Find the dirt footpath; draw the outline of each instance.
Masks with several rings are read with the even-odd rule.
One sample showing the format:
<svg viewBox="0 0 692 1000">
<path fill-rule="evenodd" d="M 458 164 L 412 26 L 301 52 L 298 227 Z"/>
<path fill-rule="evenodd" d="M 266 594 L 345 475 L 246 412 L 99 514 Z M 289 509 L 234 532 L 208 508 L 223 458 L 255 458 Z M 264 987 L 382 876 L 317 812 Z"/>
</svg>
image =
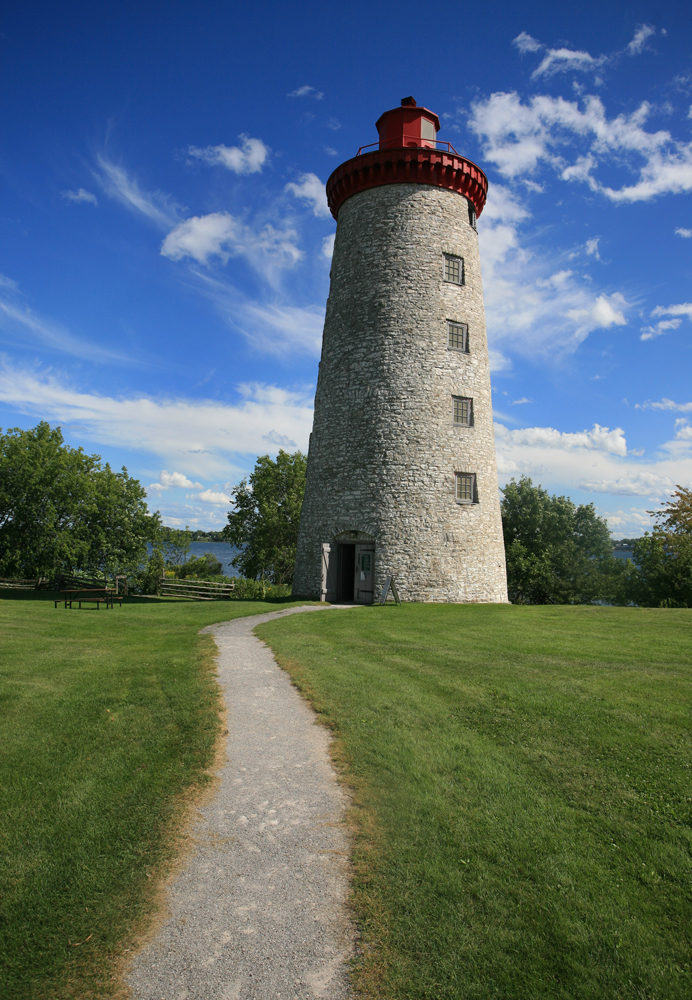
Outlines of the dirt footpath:
<svg viewBox="0 0 692 1000">
<path fill-rule="evenodd" d="M 182 1000 L 187 997 L 214 1000 L 340 1000 L 349 996 L 347 965 L 356 935 L 347 910 L 349 838 L 342 819 L 348 802 L 337 782 L 328 754 L 329 736 L 274 660 L 270 650 L 251 634 L 256 624 L 292 613 L 338 609 L 314 606 L 240 619 L 201 630 L 214 636 L 219 649 L 219 678 L 228 712 L 227 757 L 213 801 L 201 809 L 191 834 L 197 846 L 168 890 L 169 918 L 136 958 L 126 979 L 135 997 L 150 1000 Z"/>
</svg>

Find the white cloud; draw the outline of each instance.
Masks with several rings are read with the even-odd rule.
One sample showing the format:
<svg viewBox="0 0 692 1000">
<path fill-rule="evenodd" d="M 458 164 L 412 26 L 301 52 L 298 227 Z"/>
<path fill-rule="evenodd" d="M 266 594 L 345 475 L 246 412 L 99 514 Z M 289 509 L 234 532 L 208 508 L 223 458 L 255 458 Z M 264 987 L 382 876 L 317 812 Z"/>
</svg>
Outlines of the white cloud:
<svg viewBox="0 0 692 1000">
<path fill-rule="evenodd" d="M 300 199 L 308 203 L 311 207 L 315 216 L 329 219 L 331 215 L 327 202 L 325 186 L 314 173 L 305 173 L 300 176 L 298 183 L 291 182 L 286 185 L 285 190 L 290 192 Z"/>
<path fill-rule="evenodd" d="M 190 497 L 210 504 L 221 506 L 228 506 L 232 504 L 231 498 L 224 493 L 220 492 L 216 492 L 208 489 L 198 494 L 194 494 Z"/>
<path fill-rule="evenodd" d="M 665 315 L 676 316 L 685 316 L 692 321 L 692 303 L 682 303 L 680 304 L 676 304 L 665 307 L 659 306 L 654 309 L 651 314 L 653 317 Z"/>
<path fill-rule="evenodd" d="M 256 346 L 266 352 L 281 356 L 293 352 L 299 352 L 317 356 L 321 353 L 322 334 L 324 323 L 324 307 L 319 306 L 295 307 L 283 305 L 262 305 L 258 303 L 246 303 L 241 316 L 236 319 L 236 323 L 247 338 Z"/>
<path fill-rule="evenodd" d="M 278 230 L 269 224 L 258 230 L 254 230 L 227 212 L 217 212 L 205 216 L 188 218 L 175 227 L 166 237 L 162 245 L 161 254 L 175 260 L 190 257 L 205 265 L 211 256 L 219 256 L 224 263 L 232 256 L 244 256 L 261 275 L 268 277 L 267 268 L 270 264 L 273 271 L 294 266 L 304 254 L 296 245 L 297 233 L 291 229 Z"/>
<path fill-rule="evenodd" d="M 493 185 L 487 207 L 479 221 L 479 229 L 486 315 L 491 348 L 497 352 L 529 350 L 546 354 L 573 350 L 594 330 L 625 324 L 628 304 L 620 293 L 601 294 L 568 267 L 555 270 L 555 254 L 543 257 L 524 248 L 520 242 L 520 223 L 530 214 L 513 193 L 501 185 Z"/>
<path fill-rule="evenodd" d="M 561 72 L 576 71 L 581 72 L 598 70 L 607 59 L 603 56 L 595 58 L 585 51 L 573 50 L 565 48 L 549 49 L 540 64 L 532 74 L 532 80 L 541 76 L 549 77 Z"/>
<path fill-rule="evenodd" d="M 324 93 L 309 85 L 304 85 L 285 95 L 288 97 L 312 97 L 317 100 L 323 99 Z"/>
<path fill-rule="evenodd" d="M 324 151 L 327 155 L 332 156 L 336 156 L 338 155 L 338 151 L 332 147 L 330 146 L 325 146 Z"/>
<path fill-rule="evenodd" d="M 692 230 L 683 227 L 675 228 L 675 234 L 683 238 L 692 238 Z"/>
<path fill-rule="evenodd" d="M 586 254 L 590 256 L 594 256 L 600 261 L 600 257 L 598 247 L 600 241 L 600 237 L 596 237 L 591 239 L 587 240 L 585 247 Z"/>
<path fill-rule="evenodd" d="M 261 139 L 252 138 L 242 133 L 239 137 L 242 145 L 230 147 L 223 145 L 209 146 L 202 148 L 191 146 L 188 149 L 188 154 L 210 165 L 220 165 L 238 174 L 248 174 L 260 172 L 269 155 L 270 150 Z"/>
<path fill-rule="evenodd" d="M 295 441 L 285 435 L 282 435 L 272 429 L 268 434 L 262 436 L 262 440 L 266 441 L 267 443 L 276 445 L 281 448 L 296 448 L 297 446 Z"/>
<path fill-rule="evenodd" d="M 640 25 L 633 38 L 626 47 L 625 51 L 630 55 L 637 55 L 643 50 L 648 39 L 656 33 L 656 29 L 650 25 Z"/>
<path fill-rule="evenodd" d="M 579 488 L 591 492 L 595 492 L 622 495 L 648 496 L 661 492 L 670 492 L 675 485 L 670 477 L 648 472 L 631 471 L 626 474 L 615 479 L 605 479 L 583 480 L 578 483 Z"/>
<path fill-rule="evenodd" d="M 55 377 L 39 372 L 0 365 L 0 400 L 11 405 L 19 412 L 53 422 L 69 423 L 72 434 L 84 440 L 157 456 L 167 468 L 185 467 L 191 474 L 207 480 L 227 478 L 237 470 L 237 456 L 250 456 L 268 452 L 266 437 L 277 426 L 305 452 L 312 423 L 313 387 L 295 391 L 254 383 L 237 387 L 237 402 L 223 403 L 212 400 L 169 399 L 140 396 L 117 398 L 79 391 Z"/>
<path fill-rule="evenodd" d="M 18 304 L 7 298 L 0 297 L 0 327 L 8 331 L 11 339 L 15 339 L 26 348 L 28 340 L 57 352 L 102 363 L 116 363 L 132 364 L 131 359 L 121 353 L 101 346 L 98 338 L 83 340 L 75 336 L 59 324 L 39 316 L 29 308 Z M 0 280 L 0 286 L 15 292 L 17 286 L 10 279 Z M 18 330 L 18 335 L 12 336 L 14 330 Z M 27 332 L 32 336 L 28 339 Z"/>
<path fill-rule="evenodd" d="M 516 37 L 512 40 L 512 44 L 523 54 L 529 52 L 535 52 L 544 48 L 544 46 L 534 38 L 527 33 L 523 31 Z"/>
<path fill-rule="evenodd" d="M 482 142 L 485 157 L 495 164 L 503 175 L 511 178 L 533 173 L 542 162 L 551 166 L 563 180 L 582 182 L 614 202 L 646 201 L 665 193 L 682 193 L 692 190 L 692 143 L 674 140 L 669 131 L 647 131 L 644 126 L 653 108 L 646 101 L 632 112 L 609 119 L 600 97 L 586 95 L 580 103 L 544 95 L 533 96 L 525 104 L 516 92 L 494 94 L 473 104 L 469 125 Z M 601 182 L 595 175 L 601 163 L 627 167 L 637 178 L 635 182 L 616 189 Z M 572 150 L 573 160 L 567 159 Z"/>
<path fill-rule="evenodd" d="M 642 404 L 635 404 L 635 409 L 650 409 L 667 411 L 688 412 L 692 412 L 692 402 L 679 404 L 665 397 L 660 401 L 656 402 L 648 401 Z"/>
<path fill-rule="evenodd" d="M 148 490 L 166 490 L 170 488 L 196 488 L 203 489 L 203 485 L 197 482 L 193 482 L 187 478 L 184 474 L 177 472 L 170 473 L 163 469 L 160 474 L 158 483 L 149 484 Z"/>
<path fill-rule="evenodd" d="M 171 197 L 159 191 L 153 192 L 145 192 L 141 190 L 136 180 L 128 175 L 124 168 L 113 163 L 100 154 L 97 159 L 101 172 L 93 174 L 107 195 L 125 206 L 131 211 L 142 214 L 156 224 L 159 228 L 168 229 L 178 221 L 182 209 Z"/>
<path fill-rule="evenodd" d="M 62 197 L 69 201 L 78 203 L 83 202 L 91 203 L 96 207 L 98 203 L 95 195 L 83 188 L 79 188 L 77 192 L 68 190 L 61 192 Z"/>
<path fill-rule="evenodd" d="M 533 400 L 523 397 L 512 401 L 512 405 L 521 405 L 526 404 L 533 403 Z"/>
<path fill-rule="evenodd" d="M 321 253 L 327 260 L 331 260 L 333 255 L 335 239 L 335 233 L 334 233 L 322 239 Z"/>
<path fill-rule="evenodd" d="M 660 321 L 654 326 L 643 327 L 640 339 L 644 341 L 649 340 L 666 333 L 671 330 L 675 330 L 680 326 L 682 321 L 676 318 L 674 319 Z"/>
<path fill-rule="evenodd" d="M 594 450 L 622 456 L 627 455 L 627 447 L 624 432 L 621 428 L 610 429 L 595 423 L 591 431 L 585 431 L 576 433 L 559 431 L 549 427 L 539 427 L 509 430 L 501 424 L 496 424 L 496 436 L 507 445 L 518 445 L 539 446 L 543 448 L 557 448 L 563 450 L 581 449 Z"/>
</svg>

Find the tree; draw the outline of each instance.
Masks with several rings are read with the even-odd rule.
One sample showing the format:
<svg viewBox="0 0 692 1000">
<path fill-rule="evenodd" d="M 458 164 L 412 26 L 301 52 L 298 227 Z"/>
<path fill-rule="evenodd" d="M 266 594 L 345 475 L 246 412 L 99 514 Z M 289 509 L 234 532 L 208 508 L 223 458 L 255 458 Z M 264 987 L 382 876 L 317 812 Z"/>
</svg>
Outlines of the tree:
<svg viewBox="0 0 692 1000">
<path fill-rule="evenodd" d="M 165 526 L 161 526 L 158 534 L 157 543 L 161 548 L 167 565 L 177 568 L 186 562 L 192 539 L 192 533 L 187 525 L 184 530 L 176 529 Z"/>
<path fill-rule="evenodd" d="M 612 546 L 607 521 L 596 515 L 593 504 L 576 506 L 568 497 L 550 495 L 540 486 L 534 486 L 530 478 L 522 476 L 518 483 L 514 478 L 504 489 L 501 507 L 507 566 L 509 597 L 515 603 L 542 604 L 576 604 L 609 598 L 614 585 L 613 580 L 622 570 L 612 556 Z"/>
<path fill-rule="evenodd" d="M 651 534 L 647 532 L 635 542 L 633 548 L 634 572 L 630 573 L 625 590 L 625 600 L 646 607 L 692 607 L 692 490 L 678 485 L 670 500 L 663 504 L 663 510 L 649 512 L 659 523 L 655 525 Z"/>
<path fill-rule="evenodd" d="M 224 538 L 242 549 L 232 562 L 247 579 L 266 579 L 275 584 L 289 584 L 293 578 L 300 513 L 305 490 L 307 459 L 300 451 L 291 454 L 280 450 L 275 461 L 268 455 L 258 457 L 252 474 L 233 489 L 234 508 L 228 515 L 228 524 L 224 530 Z"/>
<path fill-rule="evenodd" d="M 107 575 L 136 569 L 146 558 L 146 542 L 154 539 L 160 520 L 158 513 L 150 515 L 146 506 L 145 491 L 138 481 L 128 476 L 126 468 L 117 474 L 96 455 L 87 455 L 81 448 L 73 449 L 65 445 L 60 428 L 51 429 L 45 421 L 27 432 L 17 428 L 0 435 L 0 575 L 34 577 L 79 572 Z"/>
</svg>

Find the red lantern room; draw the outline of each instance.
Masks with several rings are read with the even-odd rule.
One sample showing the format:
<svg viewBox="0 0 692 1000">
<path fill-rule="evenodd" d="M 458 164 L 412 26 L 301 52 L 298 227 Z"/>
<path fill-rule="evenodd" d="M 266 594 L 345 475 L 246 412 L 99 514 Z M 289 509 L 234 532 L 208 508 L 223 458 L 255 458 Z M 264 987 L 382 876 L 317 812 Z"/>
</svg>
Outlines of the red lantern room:
<svg viewBox="0 0 692 1000">
<path fill-rule="evenodd" d="M 401 102 L 401 106 L 382 113 L 376 124 L 380 140 L 360 148 L 356 156 L 337 167 L 327 181 L 327 199 L 332 215 L 337 218 L 340 207 L 347 198 L 364 190 L 386 184 L 401 183 L 425 184 L 447 189 L 465 197 L 475 218 L 482 213 L 488 190 L 487 178 L 478 166 L 458 153 L 450 143 L 436 139 L 441 122 L 436 114 L 423 107 L 418 107 L 413 97 L 406 97 Z"/>
<path fill-rule="evenodd" d="M 380 139 L 379 149 L 408 147 L 435 148 L 436 137 L 440 127 L 439 117 L 428 109 L 418 107 L 413 96 L 402 99 L 400 107 L 384 112 L 377 121 L 376 125 Z"/>
</svg>

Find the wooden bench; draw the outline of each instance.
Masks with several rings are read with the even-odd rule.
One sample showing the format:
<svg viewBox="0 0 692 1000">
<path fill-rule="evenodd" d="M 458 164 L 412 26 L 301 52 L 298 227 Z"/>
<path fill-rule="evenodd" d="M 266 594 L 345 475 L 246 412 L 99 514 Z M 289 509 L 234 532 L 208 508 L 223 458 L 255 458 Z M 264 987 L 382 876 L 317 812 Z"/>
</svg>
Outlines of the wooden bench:
<svg viewBox="0 0 692 1000">
<path fill-rule="evenodd" d="M 72 609 L 73 602 L 77 602 L 80 610 L 83 603 L 95 603 L 98 611 L 103 603 L 108 608 L 112 608 L 116 600 L 121 607 L 122 605 L 123 596 L 114 594 L 109 588 L 93 589 L 84 589 L 74 590 L 63 590 L 59 592 L 63 595 L 54 601 L 55 609 L 61 601 L 64 601 L 64 607 Z"/>
</svg>

